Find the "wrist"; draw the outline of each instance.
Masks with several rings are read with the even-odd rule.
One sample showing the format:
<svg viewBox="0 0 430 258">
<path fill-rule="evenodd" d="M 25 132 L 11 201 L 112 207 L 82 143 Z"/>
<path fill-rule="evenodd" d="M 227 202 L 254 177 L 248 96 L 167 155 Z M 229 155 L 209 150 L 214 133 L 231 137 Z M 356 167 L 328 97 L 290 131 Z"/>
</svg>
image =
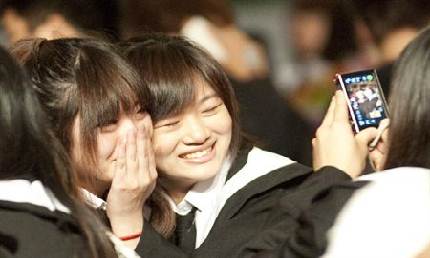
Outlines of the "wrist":
<svg viewBox="0 0 430 258">
<path fill-rule="evenodd" d="M 143 220 L 143 214 L 135 214 L 127 216 L 115 217 L 116 216 L 109 217 L 111 228 L 113 233 L 118 236 L 125 236 L 137 234 L 136 232 L 141 232 L 142 230 L 144 221 Z"/>
<path fill-rule="evenodd" d="M 119 239 L 123 241 L 135 240 L 136 239 L 141 237 L 142 233 L 143 232 L 138 232 L 138 233 L 127 235 L 122 236 L 118 236 Z"/>
</svg>

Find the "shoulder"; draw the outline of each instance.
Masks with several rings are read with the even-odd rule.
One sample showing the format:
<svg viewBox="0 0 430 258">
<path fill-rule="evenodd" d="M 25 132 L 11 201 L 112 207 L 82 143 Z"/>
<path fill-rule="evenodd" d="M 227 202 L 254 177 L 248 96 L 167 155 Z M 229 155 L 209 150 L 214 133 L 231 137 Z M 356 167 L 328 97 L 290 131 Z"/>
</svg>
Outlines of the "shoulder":
<svg viewBox="0 0 430 258">
<path fill-rule="evenodd" d="M 259 189 L 267 189 L 284 182 L 305 174 L 311 173 L 311 169 L 281 155 L 275 153 L 262 150 L 254 146 L 246 155 L 246 157 L 241 157 L 241 159 L 246 159 L 242 166 L 232 177 L 228 179 L 224 188 L 224 191 L 231 192 L 233 193 L 243 188 L 253 188 L 254 184 Z"/>
<path fill-rule="evenodd" d="M 334 226 L 329 235 L 330 242 L 327 257 L 340 257 L 347 254 L 351 257 L 412 257 L 426 245 L 430 240 L 430 171 L 426 169 L 404 167 L 378 173 L 374 175 L 362 177 L 371 182 L 354 194 L 339 214 Z M 371 254 L 363 252 L 367 250 L 372 250 Z"/>
<path fill-rule="evenodd" d="M 312 170 L 308 167 L 300 164 L 294 161 L 289 158 L 273 152 L 265 151 L 254 146 L 248 154 L 246 161 L 246 163 L 239 172 L 238 174 L 242 174 L 246 173 L 248 175 L 253 174 L 257 177 L 266 175 L 270 174 L 275 171 L 279 170 L 288 171 L 298 171 L 308 172 Z"/>
<path fill-rule="evenodd" d="M 0 235 L 7 236 L 7 240 L 0 244 L 4 249 L 12 251 L 18 257 L 71 257 L 74 255 L 82 255 L 83 250 L 85 250 L 85 245 L 78 228 L 73 219 L 69 214 L 58 212 L 52 212 L 45 208 L 30 204 L 8 202 L 6 201 L 0 201 Z"/>
</svg>

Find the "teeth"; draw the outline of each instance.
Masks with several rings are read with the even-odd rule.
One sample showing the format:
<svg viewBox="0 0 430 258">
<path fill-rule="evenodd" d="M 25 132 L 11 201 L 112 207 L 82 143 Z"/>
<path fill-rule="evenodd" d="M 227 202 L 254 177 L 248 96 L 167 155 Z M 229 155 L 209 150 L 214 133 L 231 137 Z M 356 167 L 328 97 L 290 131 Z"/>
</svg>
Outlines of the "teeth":
<svg viewBox="0 0 430 258">
<path fill-rule="evenodd" d="M 183 156 L 185 158 L 189 159 L 198 158 L 202 157 L 210 152 L 211 148 L 210 148 L 206 149 L 207 150 L 197 152 L 189 153 Z"/>
</svg>

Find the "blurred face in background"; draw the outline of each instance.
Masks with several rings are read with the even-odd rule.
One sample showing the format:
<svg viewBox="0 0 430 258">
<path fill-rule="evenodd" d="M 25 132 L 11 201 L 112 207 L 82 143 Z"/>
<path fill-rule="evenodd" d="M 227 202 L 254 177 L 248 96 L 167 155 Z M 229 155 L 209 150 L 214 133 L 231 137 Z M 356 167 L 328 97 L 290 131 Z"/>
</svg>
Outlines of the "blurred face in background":
<svg viewBox="0 0 430 258">
<path fill-rule="evenodd" d="M 331 22 L 329 17 L 324 12 L 312 11 L 300 11 L 292 15 L 292 23 L 291 27 L 292 35 L 292 40 L 294 48 L 298 56 L 305 59 L 319 57 L 324 49 L 328 41 L 331 31 Z"/>
<path fill-rule="evenodd" d="M 5 31 L 10 44 L 22 39 L 27 38 L 45 38 L 49 40 L 54 39 L 68 37 L 78 37 L 83 34 L 74 26 L 62 15 L 56 13 L 48 14 L 46 18 L 39 24 L 38 24 L 33 28 L 25 18 L 12 9 L 7 9 L 4 13 L 1 20 L 3 27 Z"/>
</svg>

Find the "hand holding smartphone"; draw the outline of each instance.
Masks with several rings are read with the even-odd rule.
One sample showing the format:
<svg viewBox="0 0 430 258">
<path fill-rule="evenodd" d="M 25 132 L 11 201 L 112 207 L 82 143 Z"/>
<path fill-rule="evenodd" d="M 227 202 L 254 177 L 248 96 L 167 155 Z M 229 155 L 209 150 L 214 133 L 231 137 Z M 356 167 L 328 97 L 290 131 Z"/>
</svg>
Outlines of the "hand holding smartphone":
<svg viewBox="0 0 430 258">
<path fill-rule="evenodd" d="M 354 130 L 357 133 L 362 130 L 369 127 L 378 127 L 380 122 L 389 116 L 387 105 L 375 70 L 364 70 L 351 73 L 340 74 L 336 74 L 335 79 L 337 85 L 343 92 L 347 100 L 349 110 Z"/>
</svg>

